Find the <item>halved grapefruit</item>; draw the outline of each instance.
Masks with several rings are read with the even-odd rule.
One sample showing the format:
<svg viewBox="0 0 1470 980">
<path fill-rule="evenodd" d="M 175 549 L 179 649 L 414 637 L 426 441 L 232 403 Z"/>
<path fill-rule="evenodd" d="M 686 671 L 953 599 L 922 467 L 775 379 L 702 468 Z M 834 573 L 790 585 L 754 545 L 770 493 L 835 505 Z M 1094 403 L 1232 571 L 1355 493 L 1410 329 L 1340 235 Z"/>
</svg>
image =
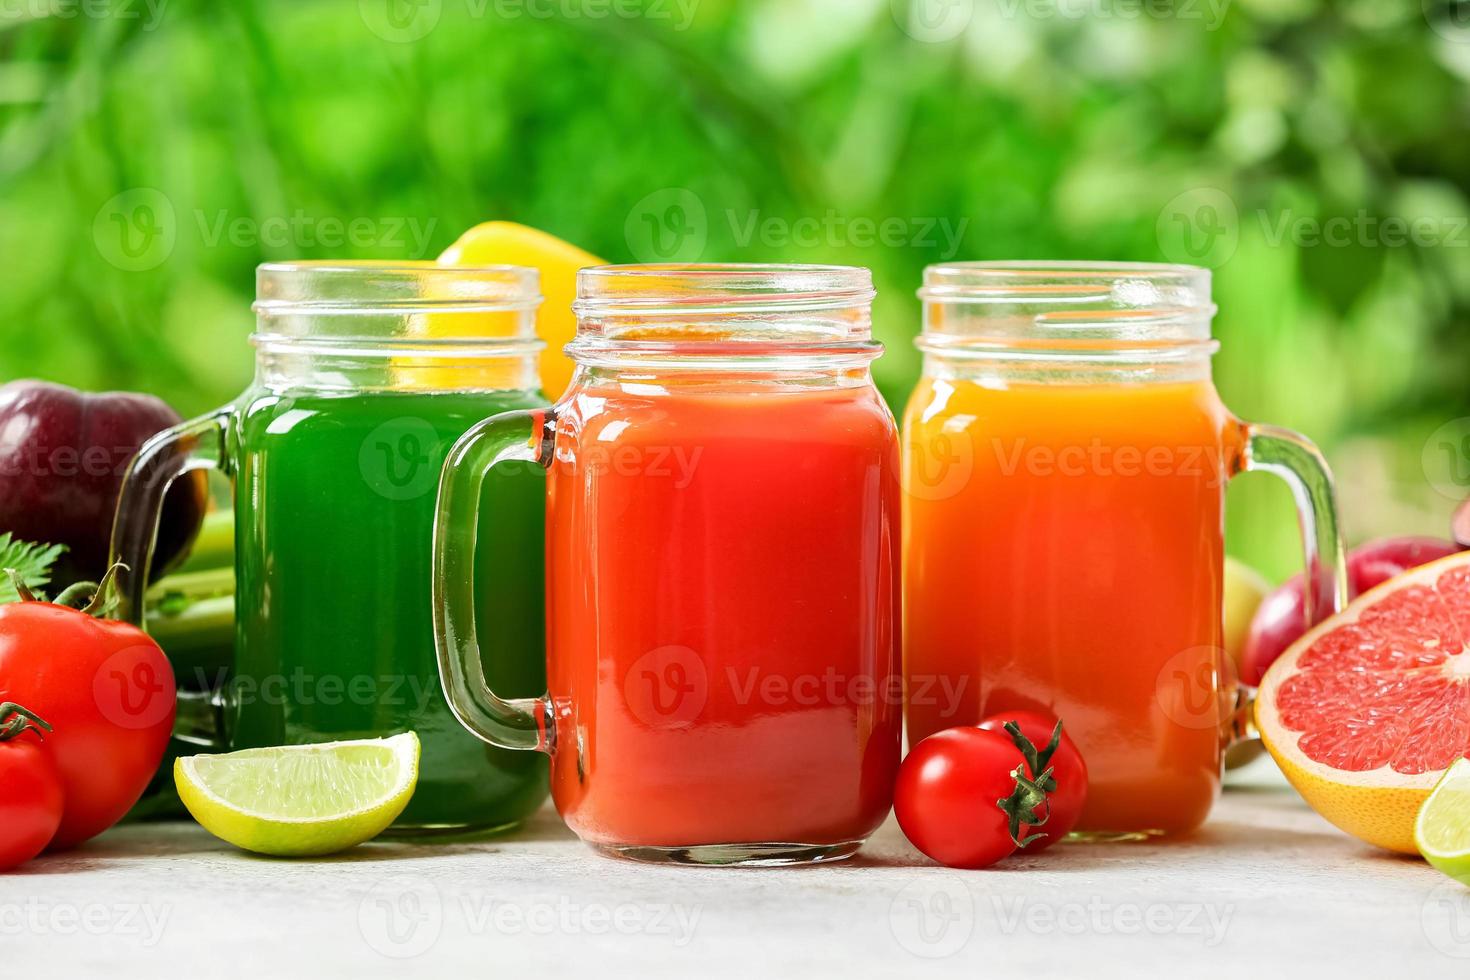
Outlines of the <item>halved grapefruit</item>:
<svg viewBox="0 0 1470 980">
<path fill-rule="evenodd" d="M 1293 786 L 1317 812 L 1339 828 L 1367 842 L 1403 853 L 1416 853 L 1413 831 L 1417 811 L 1445 770 L 1470 750 L 1470 554 L 1464 552 L 1411 570 L 1367 592 L 1300 638 L 1272 665 L 1261 682 L 1254 711 L 1262 740 Z"/>
</svg>

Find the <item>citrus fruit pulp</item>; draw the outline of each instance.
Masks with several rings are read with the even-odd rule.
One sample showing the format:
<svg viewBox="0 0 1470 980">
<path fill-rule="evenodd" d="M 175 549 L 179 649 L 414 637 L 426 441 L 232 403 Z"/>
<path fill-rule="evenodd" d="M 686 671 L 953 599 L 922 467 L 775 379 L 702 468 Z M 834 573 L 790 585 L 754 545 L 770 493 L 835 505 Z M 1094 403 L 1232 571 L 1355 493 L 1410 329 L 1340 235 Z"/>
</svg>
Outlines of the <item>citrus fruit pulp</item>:
<svg viewBox="0 0 1470 980">
<path fill-rule="evenodd" d="M 375 837 L 396 819 L 412 796 L 418 777 L 419 739 L 411 732 L 389 738 L 253 749 L 218 755 L 201 755 L 175 760 L 174 776 L 182 801 L 198 822 L 216 836 L 243 849 L 275 856 L 316 856 L 337 852 Z"/>
<path fill-rule="evenodd" d="M 1416 853 L 1413 831 L 1416 814 L 1445 769 L 1470 750 L 1470 656 L 1466 653 L 1470 629 L 1470 553 L 1461 553 L 1411 570 L 1371 590 L 1297 640 L 1268 670 L 1257 693 L 1256 720 L 1264 743 L 1293 786 L 1328 821 L 1364 841 L 1403 853 Z"/>
<path fill-rule="evenodd" d="M 1456 761 L 1440 780 L 1419 812 L 1415 826 L 1415 841 L 1419 850 L 1436 868 L 1465 884 L 1470 884 L 1470 758 Z"/>
</svg>

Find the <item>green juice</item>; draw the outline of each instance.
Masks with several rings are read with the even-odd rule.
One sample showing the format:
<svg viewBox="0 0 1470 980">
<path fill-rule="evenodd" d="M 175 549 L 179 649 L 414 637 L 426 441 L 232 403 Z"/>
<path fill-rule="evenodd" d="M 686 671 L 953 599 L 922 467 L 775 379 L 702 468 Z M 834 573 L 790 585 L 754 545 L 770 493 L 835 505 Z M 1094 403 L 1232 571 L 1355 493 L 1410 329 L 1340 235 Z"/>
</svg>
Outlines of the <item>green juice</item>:
<svg viewBox="0 0 1470 980">
<path fill-rule="evenodd" d="M 399 829 L 479 829 L 513 824 L 537 808 L 546 794 L 546 757 L 490 747 L 463 729 L 445 702 L 438 676 L 430 600 L 431 538 L 440 467 L 449 448 L 472 424 L 501 411 L 545 405 L 533 392 L 352 392 L 339 395 L 315 391 L 256 394 L 240 404 L 236 484 L 238 629 L 230 727 L 230 745 L 240 748 L 384 736 L 413 729 L 422 741 L 418 791 L 396 825 Z M 535 697 L 544 693 L 544 481 L 532 463 L 499 466 L 486 482 L 476 566 L 479 636 L 489 685 L 504 697 Z"/>
</svg>

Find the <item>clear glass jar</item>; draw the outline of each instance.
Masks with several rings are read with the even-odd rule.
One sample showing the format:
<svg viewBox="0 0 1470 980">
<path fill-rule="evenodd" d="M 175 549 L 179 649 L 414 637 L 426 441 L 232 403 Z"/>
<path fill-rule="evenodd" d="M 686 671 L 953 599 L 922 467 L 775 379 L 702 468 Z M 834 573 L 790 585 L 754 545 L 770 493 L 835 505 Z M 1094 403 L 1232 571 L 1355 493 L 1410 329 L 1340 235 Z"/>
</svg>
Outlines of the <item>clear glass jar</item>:
<svg viewBox="0 0 1470 980">
<path fill-rule="evenodd" d="M 1342 562 L 1329 472 L 1315 448 L 1295 433 L 1240 422 L 1223 406 L 1212 383 L 1210 272 L 1192 267 L 1134 263 L 946 263 L 925 271 L 922 376 L 905 416 L 905 651 L 909 741 L 1008 710 L 1039 710 L 1062 718 L 1090 767 L 1089 793 L 1078 830 L 1101 836 L 1187 831 L 1203 821 L 1219 789 L 1222 747 L 1241 727 L 1235 684 L 1222 648 L 1223 515 L 1225 482 L 1238 471 L 1261 468 L 1286 478 L 1299 501 L 1317 608 L 1329 611 L 1343 595 Z"/>
<path fill-rule="evenodd" d="M 113 550 L 133 568 L 146 568 L 164 490 L 179 475 L 203 467 L 219 469 L 234 481 L 237 645 L 219 694 L 223 730 L 199 732 L 199 712 L 185 712 L 197 743 L 219 750 L 385 736 L 415 729 L 423 747 L 419 788 L 394 828 L 410 833 L 510 826 L 535 810 L 547 793 L 545 761 L 517 753 L 489 750 L 458 726 L 438 684 L 429 596 L 430 547 L 439 470 L 449 447 L 473 425 L 499 412 L 545 404 L 536 382 L 538 279 L 536 271 L 517 267 L 453 268 L 414 264 L 311 262 L 261 265 L 257 282 L 256 379 L 238 399 L 217 411 L 162 434 L 145 446 L 126 481 Z M 498 686 L 514 694 L 529 695 L 543 688 L 541 588 L 542 478 L 526 469 L 497 475 L 485 488 L 483 543 L 467 572 L 476 580 L 479 613 L 500 626 L 487 651 L 487 667 Z M 141 620 L 142 576 L 124 581 L 125 614 Z M 194 688 L 216 686 L 219 677 L 180 678 Z"/>
<path fill-rule="evenodd" d="M 555 804 L 574 832 L 600 850 L 645 860 L 716 864 L 796 863 L 841 858 L 853 853 L 888 813 L 899 755 L 901 698 L 898 681 L 898 454 L 896 424 L 872 382 L 869 365 L 882 351 L 870 336 L 871 275 L 865 268 L 691 264 L 584 269 L 579 278 L 579 332 L 568 351 L 578 365 L 571 386 L 552 410 L 504 414 L 471 431 L 451 453 L 441 494 L 434 568 L 441 665 L 450 700 L 467 726 L 491 743 L 550 753 Z M 532 459 L 547 469 L 548 693 L 516 702 L 479 677 L 472 590 L 463 577 L 481 479 L 494 462 Z"/>
</svg>

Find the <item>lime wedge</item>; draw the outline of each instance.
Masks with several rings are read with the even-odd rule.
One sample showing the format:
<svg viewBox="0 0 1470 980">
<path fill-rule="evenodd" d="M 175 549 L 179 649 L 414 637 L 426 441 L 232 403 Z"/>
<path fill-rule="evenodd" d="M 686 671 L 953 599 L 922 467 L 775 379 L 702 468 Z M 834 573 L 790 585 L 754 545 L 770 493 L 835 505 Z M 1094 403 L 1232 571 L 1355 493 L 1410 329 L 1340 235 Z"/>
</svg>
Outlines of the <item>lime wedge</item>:
<svg viewBox="0 0 1470 980">
<path fill-rule="evenodd" d="M 411 732 L 390 738 L 244 750 L 232 753 L 181 758 L 175 762 L 174 777 L 181 799 L 197 821 L 214 835 L 243 849 L 273 856 L 319 856 L 344 850 L 375 837 L 392 823 L 408 804 L 417 783 L 420 747 L 417 735 Z"/>
<path fill-rule="evenodd" d="M 1443 775 L 1418 812 L 1414 830 L 1415 843 L 1423 856 L 1438 869 L 1463 883 L 1470 885 L 1470 759 L 1459 758 Z"/>
</svg>

